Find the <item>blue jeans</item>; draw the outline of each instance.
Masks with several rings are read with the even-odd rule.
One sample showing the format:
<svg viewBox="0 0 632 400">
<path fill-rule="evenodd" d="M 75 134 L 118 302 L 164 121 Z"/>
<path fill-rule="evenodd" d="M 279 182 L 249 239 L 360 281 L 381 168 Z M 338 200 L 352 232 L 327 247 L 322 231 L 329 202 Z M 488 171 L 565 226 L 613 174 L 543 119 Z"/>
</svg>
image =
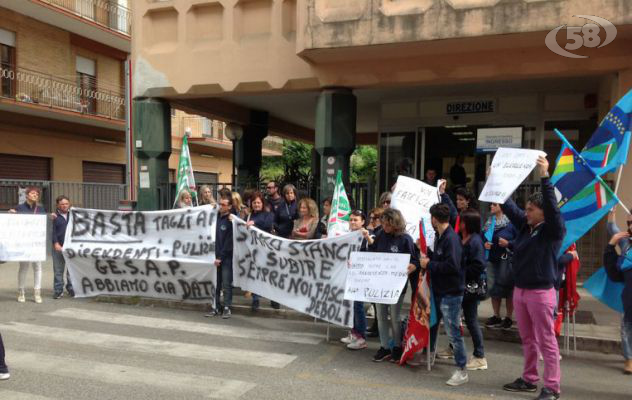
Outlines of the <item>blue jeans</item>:
<svg viewBox="0 0 632 400">
<path fill-rule="evenodd" d="M 353 330 L 355 334 L 365 339 L 366 339 L 366 334 L 367 326 L 366 315 L 363 302 L 353 301 L 354 315 L 354 319 Z"/>
<path fill-rule="evenodd" d="M 233 276 L 232 259 L 230 260 L 222 261 L 221 265 L 217 270 L 216 302 L 216 309 L 220 311 L 221 303 L 220 301 L 221 297 L 221 291 L 224 290 L 224 307 L 228 307 L 232 306 L 232 290 Z"/>
<path fill-rule="evenodd" d="M 5 363 L 5 351 L 1 334 L 0 335 L 0 373 L 9 373 L 8 368 L 6 364 Z"/>
<path fill-rule="evenodd" d="M 621 326 L 621 334 L 623 353 L 625 360 L 632 360 L 632 322 L 625 321 L 625 314 L 623 315 Z"/>
<path fill-rule="evenodd" d="M 381 347 L 385 349 L 389 349 L 392 347 L 401 347 L 402 333 L 402 327 L 400 313 L 405 293 L 402 292 L 396 304 L 389 305 L 387 304 L 377 304 L 377 315 L 379 335 Z M 389 319 L 389 311 L 390 313 L 390 322 Z"/>
<path fill-rule="evenodd" d="M 482 331 L 481 330 L 478 319 L 478 312 L 479 301 L 475 298 L 469 296 L 465 296 L 462 305 L 465 322 L 472 339 L 474 349 L 473 356 L 479 358 L 484 358 L 484 348 Z"/>
<path fill-rule="evenodd" d="M 431 334 L 430 343 L 431 349 L 436 352 L 436 343 L 439 325 L 442 318 L 444 319 L 444 324 L 447 336 L 454 352 L 456 366 L 462 369 L 466 368 L 467 358 L 465 345 L 460 328 L 460 321 L 463 296 L 454 296 L 450 295 L 441 297 L 435 295 L 435 303 L 438 307 L 437 312 L 437 323 L 431 329 L 430 336 Z"/>
<path fill-rule="evenodd" d="M 59 294 L 63 292 L 64 286 L 64 273 L 66 269 L 65 260 L 63 256 L 62 252 L 58 252 L 53 249 L 52 256 L 53 260 L 54 278 L 54 293 Z M 68 271 L 66 273 L 66 290 L 70 293 L 72 290 L 72 286 Z"/>
</svg>

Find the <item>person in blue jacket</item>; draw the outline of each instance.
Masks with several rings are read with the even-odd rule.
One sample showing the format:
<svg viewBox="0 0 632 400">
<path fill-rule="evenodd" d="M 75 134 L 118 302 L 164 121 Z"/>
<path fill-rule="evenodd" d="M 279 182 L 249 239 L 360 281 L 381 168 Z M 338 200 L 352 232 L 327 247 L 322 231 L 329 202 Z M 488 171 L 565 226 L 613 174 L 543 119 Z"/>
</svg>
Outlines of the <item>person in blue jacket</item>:
<svg viewBox="0 0 632 400">
<path fill-rule="evenodd" d="M 219 211 L 217 216 L 216 231 L 216 235 L 215 260 L 214 264 L 217 269 L 217 276 L 216 299 L 215 309 L 211 313 L 217 315 L 221 309 L 223 319 L 231 318 L 232 297 L 233 267 L 232 268 L 233 248 L 232 205 L 232 198 L 227 196 L 219 198 Z M 221 291 L 223 290 L 224 294 L 224 298 L 223 311 L 220 301 Z"/>
<path fill-rule="evenodd" d="M 608 233 L 612 235 L 604 253 L 604 264 L 608 277 L 615 282 L 622 282 L 624 286 L 622 297 L 624 312 L 621 323 L 621 338 L 623 354 L 625 360 L 623 372 L 628 375 L 632 375 L 632 215 L 627 215 L 627 231 L 620 231 L 614 221 L 614 212 L 610 213 L 608 223 Z M 621 255 L 617 255 L 616 248 L 617 244 L 620 250 Z"/>
<path fill-rule="evenodd" d="M 54 290 L 53 298 L 58 299 L 63 296 L 64 282 L 64 274 L 66 267 L 65 260 L 63 256 L 63 248 L 65 235 L 69 217 L 70 201 L 67 196 L 62 195 L 56 198 L 56 217 L 53 222 L 53 233 L 52 237 L 53 247 L 53 255 L 54 282 L 53 286 Z M 75 295 L 69 275 L 67 272 L 66 283 L 66 290 L 71 298 Z"/>
<path fill-rule="evenodd" d="M 251 197 L 251 211 L 246 218 L 247 226 L 249 227 L 253 226 L 267 233 L 272 233 L 275 220 L 274 214 L 266 210 L 265 206 L 265 200 L 261 192 L 256 191 Z M 253 293 L 252 298 L 252 303 L 251 307 L 252 311 L 257 311 L 260 305 L 259 296 Z M 271 302 L 272 308 L 279 309 L 280 305 L 275 302 Z M 284 208 L 283 203 L 278 208 Z"/>
<path fill-rule="evenodd" d="M 446 383 L 451 386 L 457 386 L 467 383 L 469 379 L 466 368 L 467 360 L 467 354 L 464 341 L 460 330 L 461 312 L 465 287 L 465 270 L 462 264 L 462 247 L 461 240 L 450 224 L 450 208 L 445 204 L 435 204 L 430 208 L 431 222 L 437 234 L 435 239 L 434 250 L 430 256 L 421 258 L 421 267 L 429 271 L 433 294 L 437 308 L 437 323 L 431 328 L 430 337 L 430 348 L 435 351 L 440 319 L 444 319 L 445 330 L 454 353 L 455 364 L 457 368 Z"/>
<path fill-rule="evenodd" d="M 291 184 L 286 184 L 283 188 L 283 200 L 276 207 L 274 213 L 274 221 L 276 234 L 284 238 L 290 238 L 294 225 L 294 221 L 299 218 L 296 188 Z"/>
<path fill-rule="evenodd" d="M 539 156 L 536 168 L 541 179 L 541 192 L 535 193 L 529 196 L 525 211 L 521 210 L 512 199 L 508 199 L 501 207 L 518 232 L 517 236 L 513 244 L 513 267 L 515 286 L 513 296 L 514 309 L 522 342 L 524 361 L 523 375 L 513 382 L 503 386 L 504 390 L 515 392 L 537 392 L 539 351 L 544 359 L 543 387 L 537 400 L 554 400 L 560 398 L 560 389 L 561 375 L 558 344 L 554 329 L 555 319 L 554 315 L 557 304 L 555 285 L 557 278 L 559 250 L 566 232 L 565 225 L 559 209 L 554 187 L 550 181 L 548 169 L 549 164 L 545 156 Z"/>
</svg>

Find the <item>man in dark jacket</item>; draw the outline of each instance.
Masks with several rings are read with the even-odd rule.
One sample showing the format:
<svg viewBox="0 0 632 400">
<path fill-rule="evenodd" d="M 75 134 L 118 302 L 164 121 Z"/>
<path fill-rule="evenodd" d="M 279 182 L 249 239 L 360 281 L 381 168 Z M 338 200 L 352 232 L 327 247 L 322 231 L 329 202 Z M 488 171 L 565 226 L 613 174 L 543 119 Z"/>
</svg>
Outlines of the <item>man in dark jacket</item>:
<svg viewBox="0 0 632 400">
<path fill-rule="evenodd" d="M 53 249 L 54 287 L 54 293 L 53 298 L 58 299 L 63 296 L 64 282 L 64 274 L 66 267 L 63 255 L 63 248 L 66 229 L 68 223 L 70 203 L 68 197 L 61 195 L 56 200 L 56 217 L 53 222 L 53 233 L 52 237 Z M 72 297 L 74 297 L 74 293 L 68 272 L 67 275 L 66 292 Z"/>
<path fill-rule="evenodd" d="M 460 329 L 461 309 L 465 286 L 465 272 L 461 262 L 462 258 L 462 247 L 460 239 L 450 224 L 450 208 L 445 204 L 435 204 L 430 209 L 431 221 L 433 227 L 437 233 L 434 249 L 430 258 L 422 257 L 421 262 L 422 268 L 429 270 L 433 293 L 437 310 L 437 322 L 431 329 L 431 349 L 435 350 L 438 331 L 439 321 L 443 317 L 447 336 L 453 349 L 457 369 L 446 383 L 452 386 L 457 386 L 468 382 L 469 378 L 466 370 L 467 356 L 465 345 Z"/>
<path fill-rule="evenodd" d="M 231 317 L 232 293 L 233 271 L 232 265 L 233 251 L 233 233 L 231 215 L 231 199 L 228 197 L 221 197 L 219 201 L 219 211 L 216 226 L 216 243 L 215 254 L 216 256 L 215 265 L 217 269 L 217 281 L 216 298 L 215 313 L 219 313 L 221 305 L 220 300 L 221 291 L 223 288 L 224 294 L 224 306 L 222 314 L 222 318 L 226 319 Z"/>
<path fill-rule="evenodd" d="M 540 156 L 537 162 L 537 168 L 541 181 L 541 192 L 529 196 L 525 212 L 519 208 L 511 198 L 500 207 L 519 233 L 513 244 L 513 268 L 515 283 L 513 302 L 525 360 L 522 377 L 502 387 L 507 391 L 520 392 L 537 392 L 539 350 L 544 360 L 543 387 L 537 400 L 553 400 L 559 398 L 561 375 L 559 357 L 559 349 L 554 330 L 554 315 L 557 304 L 555 285 L 557 278 L 558 255 L 566 230 L 557 202 L 554 188 L 550 181 L 548 169 L 549 164 L 545 156 Z"/>
<path fill-rule="evenodd" d="M 608 277 L 615 282 L 623 282 L 624 288 L 622 295 L 622 300 L 624 309 L 624 313 L 621 324 L 621 334 L 623 354 L 625 360 L 624 369 L 625 374 L 632 374 L 632 215 L 628 215 L 626 231 L 621 232 L 614 222 L 614 213 L 610 214 L 608 224 L 608 233 L 612 235 L 604 254 L 604 264 Z M 621 253 L 617 255 L 616 248 L 618 244 Z"/>
</svg>

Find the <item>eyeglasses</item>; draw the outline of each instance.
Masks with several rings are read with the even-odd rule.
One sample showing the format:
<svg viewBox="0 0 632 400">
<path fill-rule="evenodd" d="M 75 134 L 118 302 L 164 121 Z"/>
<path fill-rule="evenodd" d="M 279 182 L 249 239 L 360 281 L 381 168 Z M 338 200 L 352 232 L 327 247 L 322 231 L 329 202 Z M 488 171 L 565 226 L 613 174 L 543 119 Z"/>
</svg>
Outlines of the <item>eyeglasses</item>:
<svg viewBox="0 0 632 400">
<path fill-rule="evenodd" d="M 389 204 L 392 202 L 390 200 L 386 200 L 381 204 Z"/>
<path fill-rule="evenodd" d="M 373 220 L 378 220 L 381 218 L 374 216 L 370 216 L 370 219 Z"/>
</svg>

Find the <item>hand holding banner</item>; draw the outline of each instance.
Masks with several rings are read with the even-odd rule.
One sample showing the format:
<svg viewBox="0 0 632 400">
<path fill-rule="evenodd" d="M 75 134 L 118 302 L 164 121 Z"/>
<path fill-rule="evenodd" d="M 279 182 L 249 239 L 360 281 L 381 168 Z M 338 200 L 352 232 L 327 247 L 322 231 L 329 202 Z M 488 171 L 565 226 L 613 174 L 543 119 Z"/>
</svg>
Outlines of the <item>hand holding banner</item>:
<svg viewBox="0 0 632 400">
<path fill-rule="evenodd" d="M 499 148 L 492 161 L 491 167 L 491 171 L 479 198 L 480 201 L 503 204 L 511 195 L 536 166 L 537 160 L 540 155 L 546 156 L 546 153 L 538 150 L 509 148 Z"/>
<path fill-rule="evenodd" d="M 396 304 L 406 284 L 408 276 L 407 269 L 410 262 L 410 254 L 363 252 L 352 252 L 350 258 L 350 265 L 347 275 L 344 298 L 348 300 L 386 304 Z"/>
</svg>

